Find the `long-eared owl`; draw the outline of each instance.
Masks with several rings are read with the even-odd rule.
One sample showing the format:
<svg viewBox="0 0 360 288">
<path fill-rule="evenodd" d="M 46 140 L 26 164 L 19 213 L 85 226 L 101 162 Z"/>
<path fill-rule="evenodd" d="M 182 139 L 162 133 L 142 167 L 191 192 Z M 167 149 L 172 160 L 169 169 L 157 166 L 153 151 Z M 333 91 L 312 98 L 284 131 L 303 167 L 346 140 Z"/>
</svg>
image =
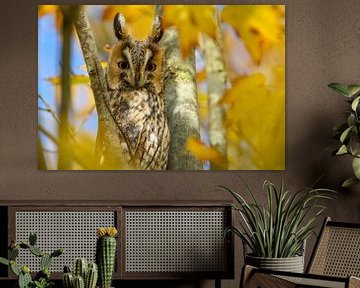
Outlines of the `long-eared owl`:
<svg viewBox="0 0 360 288">
<path fill-rule="evenodd" d="M 163 34 L 160 17 L 156 17 L 153 26 L 151 35 L 144 41 L 134 40 L 127 32 L 125 20 L 121 14 L 117 14 L 114 19 L 114 31 L 118 41 L 111 49 L 106 76 L 110 99 L 108 104 L 111 113 L 118 127 L 118 135 L 125 159 L 133 168 L 146 170 L 151 169 L 162 170 L 166 169 L 167 164 L 170 139 L 166 113 L 164 90 L 164 52 L 158 44 Z"/>
</svg>

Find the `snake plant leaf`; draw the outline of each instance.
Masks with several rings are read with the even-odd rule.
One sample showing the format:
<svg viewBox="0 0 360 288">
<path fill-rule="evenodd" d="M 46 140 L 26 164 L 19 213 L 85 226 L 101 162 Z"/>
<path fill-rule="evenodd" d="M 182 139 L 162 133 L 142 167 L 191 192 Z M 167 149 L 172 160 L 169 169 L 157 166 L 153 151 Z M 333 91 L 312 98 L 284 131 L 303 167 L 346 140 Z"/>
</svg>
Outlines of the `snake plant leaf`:
<svg viewBox="0 0 360 288">
<path fill-rule="evenodd" d="M 359 104 L 360 98 L 360 96 L 356 97 L 352 102 L 351 107 L 353 111 L 357 111 L 356 110 Z"/>
<path fill-rule="evenodd" d="M 356 177 L 356 178 L 360 180 L 360 158 L 355 157 L 353 160 L 352 165 L 353 170 Z"/>
<path fill-rule="evenodd" d="M 339 83 L 332 83 L 328 84 L 328 87 L 332 89 L 343 96 L 350 98 L 351 96 L 350 92 L 348 90 L 347 85 L 346 85 Z"/>
<path fill-rule="evenodd" d="M 336 155 L 343 155 L 348 153 L 348 151 L 346 145 L 342 145 L 338 150 L 336 153 Z"/>
<path fill-rule="evenodd" d="M 360 183 L 360 180 L 354 177 L 350 178 L 343 182 L 342 187 L 347 188 L 355 184 L 356 184 Z"/>
</svg>

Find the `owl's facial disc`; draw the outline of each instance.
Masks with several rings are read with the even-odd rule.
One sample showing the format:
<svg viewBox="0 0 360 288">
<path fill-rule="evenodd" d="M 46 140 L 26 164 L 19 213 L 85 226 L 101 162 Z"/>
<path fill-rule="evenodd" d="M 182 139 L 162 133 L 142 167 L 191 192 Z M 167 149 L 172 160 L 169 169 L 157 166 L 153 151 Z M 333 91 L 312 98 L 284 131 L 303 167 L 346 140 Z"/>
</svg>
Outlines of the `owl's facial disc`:
<svg viewBox="0 0 360 288">
<path fill-rule="evenodd" d="M 137 46 L 130 47 L 126 47 L 123 51 L 123 58 L 118 61 L 118 67 L 120 70 L 119 74 L 123 81 L 127 82 L 132 88 L 137 89 L 142 88 L 152 80 L 150 74 L 154 72 L 157 68 L 156 64 L 152 61 L 153 53 L 150 49 L 143 49 L 143 47 L 140 47 L 140 43 L 137 43 Z"/>
</svg>

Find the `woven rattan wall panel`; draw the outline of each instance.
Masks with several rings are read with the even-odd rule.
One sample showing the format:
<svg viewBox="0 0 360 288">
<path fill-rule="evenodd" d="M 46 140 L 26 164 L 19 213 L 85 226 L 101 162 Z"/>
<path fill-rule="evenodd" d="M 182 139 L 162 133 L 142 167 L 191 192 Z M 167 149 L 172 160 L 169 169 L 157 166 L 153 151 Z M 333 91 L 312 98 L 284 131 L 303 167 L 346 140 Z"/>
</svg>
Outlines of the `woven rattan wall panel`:
<svg viewBox="0 0 360 288">
<path fill-rule="evenodd" d="M 191 211 L 189 207 L 189 210 L 138 210 L 125 212 L 125 273 L 172 273 L 205 272 L 221 272 L 227 270 L 226 251 L 223 236 L 223 232 L 226 226 L 226 215 L 224 211 L 208 210 L 201 210 Z"/>
<path fill-rule="evenodd" d="M 81 257 L 85 257 L 89 260 L 95 260 L 96 236 L 96 228 L 106 226 L 115 226 L 115 211 L 16 211 L 15 216 L 16 229 L 15 233 L 17 242 L 22 241 L 28 242 L 29 232 L 36 231 L 38 240 L 37 246 L 45 252 L 50 253 L 59 248 L 64 248 L 66 253 L 55 259 L 49 269 L 53 272 L 62 272 L 64 264 L 71 266 L 76 258 Z M 28 265 L 31 271 L 38 271 L 40 268 L 40 259 L 34 256 L 28 251 L 21 251 L 18 258 L 18 262 Z"/>
</svg>

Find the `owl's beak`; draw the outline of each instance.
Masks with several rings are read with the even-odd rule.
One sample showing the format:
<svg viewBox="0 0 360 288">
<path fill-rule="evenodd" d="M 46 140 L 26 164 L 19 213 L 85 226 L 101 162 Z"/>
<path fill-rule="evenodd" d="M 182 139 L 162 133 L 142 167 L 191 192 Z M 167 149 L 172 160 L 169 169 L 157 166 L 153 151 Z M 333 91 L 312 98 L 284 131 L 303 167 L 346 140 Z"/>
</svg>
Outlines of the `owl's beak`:
<svg viewBox="0 0 360 288">
<path fill-rule="evenodd" d="M 144 72 L 140 72 L 139 75 L 140 77 L 139 78 L 138 87 L 140 88 L 144 87 L 145 83 L 145 81 Z"/>
<path fill-rule="evenodd" d="M 135 73 L 134 84 L 134 88 L 142 88 L 144 86 L 145 82 L 144 76 L 144 72 L 140 72 L 136 74 Z"/>
</svg>

